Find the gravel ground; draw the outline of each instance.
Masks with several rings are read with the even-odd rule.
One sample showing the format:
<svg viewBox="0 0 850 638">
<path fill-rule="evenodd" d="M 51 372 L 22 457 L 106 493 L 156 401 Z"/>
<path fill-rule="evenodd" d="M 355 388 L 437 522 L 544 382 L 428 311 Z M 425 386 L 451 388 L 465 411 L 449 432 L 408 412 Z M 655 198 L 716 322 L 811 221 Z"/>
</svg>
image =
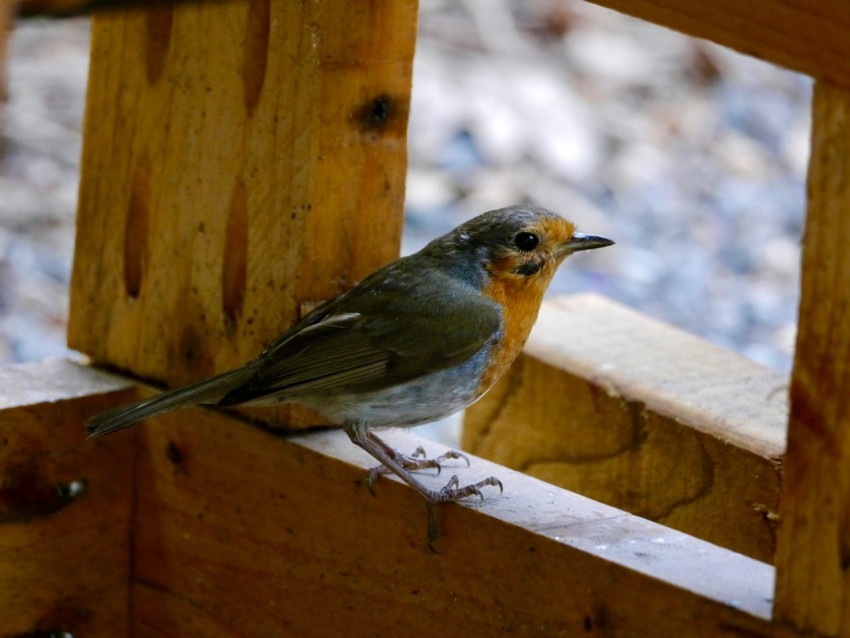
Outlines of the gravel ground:
<svg viewBox="0 0 850 638">
<path fill-rule="evenodd" d="M 405 253 L 474 214 L 511 203 L 532 202 L 564 212 L 584 230 L 613 237 L 617 247 L 579 256 L 561 269 L 552 293 L 595 290 L 780 370 L 790 370 L 799 286 L 799 242 L 803 219 L 811 82 L 806 78 L 583 2 L 544 0 L 510 3 L 504 0 L 423 0 L 410 125 L 410 162 Z M 9 43 L 9 99 L 3 125 L 3 158 L 0 167 L 0 361 L 33 360 L 64 353 L 64 333 L 87 60 L 88 22 L 79 20 L 18 23 Z"/>
</svg>

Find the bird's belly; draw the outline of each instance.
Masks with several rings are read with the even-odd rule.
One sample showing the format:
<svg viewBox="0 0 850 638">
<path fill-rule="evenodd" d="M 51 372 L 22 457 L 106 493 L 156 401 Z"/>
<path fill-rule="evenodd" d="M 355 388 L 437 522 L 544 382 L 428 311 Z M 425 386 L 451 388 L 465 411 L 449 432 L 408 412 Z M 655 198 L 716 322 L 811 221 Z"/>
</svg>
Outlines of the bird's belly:
<svg viewBox="0 0 850 638">
<path fill-rule="evenodd" d="M 487 364 L 486 348 L 459 366 L 434 372 L 398 385 L 375 391 L 317 397 L 307 397 L 297 400 L 338 424 L 357 421 L 366 422 L 370 428 L 409 427 L 435 421 L 449 416 L 467 407 L 480 397 L 480 380 Z"/>
</svg>

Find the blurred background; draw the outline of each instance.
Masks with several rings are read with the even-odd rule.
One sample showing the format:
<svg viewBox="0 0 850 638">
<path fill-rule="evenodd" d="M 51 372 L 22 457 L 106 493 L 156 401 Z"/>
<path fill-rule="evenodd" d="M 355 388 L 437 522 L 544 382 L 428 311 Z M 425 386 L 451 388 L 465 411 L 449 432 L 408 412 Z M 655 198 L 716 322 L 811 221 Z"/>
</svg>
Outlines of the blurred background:
<svg viewBox="0 0 850 638">
<path fill-rule="evenodd" d="M 790 371 L 798 297 L 799 243 L 803 221 L 811 86 L 810 79 L 578 0 L 422 0 L 409 131 L 410 156 L 404 249 L 407 254 L 474 214 L 514 203 L 535 203 L 558 211 L 577 222 L 581 230 L 609 236 L 618 243 L 615 248 L 578 255 L 561 269 L 550 293 L 597 291 L 783 372 Z M 34 360 L 65 353 L 64 338 L 88 55 L 89 21 L 78 19 L 17 22 L 7 44 L 7 101 L 3 118 L 0 169 L 0 361 Z"/>
</svg>

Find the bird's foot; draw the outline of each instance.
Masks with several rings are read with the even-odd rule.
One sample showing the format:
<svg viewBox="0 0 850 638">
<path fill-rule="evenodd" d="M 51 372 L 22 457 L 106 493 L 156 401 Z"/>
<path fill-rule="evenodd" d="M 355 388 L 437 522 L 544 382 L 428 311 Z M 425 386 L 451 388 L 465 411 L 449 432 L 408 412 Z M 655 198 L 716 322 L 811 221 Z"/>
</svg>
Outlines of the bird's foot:
<svg viewBox="0 0 850 638">
<path fill-rule="evenodd" d="M 460 487 L 458 476 L 454 475 L 442 489 L 438 490 L 432 491 L 430 500 L 434 503 L 456 501 L 474 495 L 479 496 L 483 502 L 484 498 L 481 488 L 489 486 L 499 487 L 500 495 L 504 490 L 502 482 L 498 479 L 492 476 L 475 483 Z"/>
<path fill-rule="evenodd" d="M 469 468 L 470 463 L 468 457 L 458 451 L 450 450 L 436 457 L 428 458 L 423 446 L 418 446 L 411 456 L 389 447 L 385 451 L 391 459 L 397 463 L 404 469 L 410 471 L 418 471 L 430 469 L 436 469 L 439 476 L 444 461 L 459 459 L 464 461 Z M 385 464 L 370 468 L 367 480 L 367 487 L 374 496 L 374 484 L 380 475 L 395 472 L 395 470 L 389 469 Z"/>
</svg>

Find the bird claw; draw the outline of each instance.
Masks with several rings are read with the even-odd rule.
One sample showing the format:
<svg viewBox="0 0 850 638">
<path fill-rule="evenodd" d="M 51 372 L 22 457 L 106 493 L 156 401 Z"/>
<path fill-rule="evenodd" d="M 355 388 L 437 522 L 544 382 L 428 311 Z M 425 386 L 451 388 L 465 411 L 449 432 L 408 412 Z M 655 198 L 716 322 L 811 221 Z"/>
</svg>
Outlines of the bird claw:
<svg viewBox="0 0 850 638">
<path fill-rule="evenodd" d="M 459 500 L 470 496 L 477 495 L 483 502 L 484 498 L 481 488 L 489 486 L 494 486 L 499 488 L 501 494 L 504 490 L 502 482 L 498 479 L 494 477 L 489 477 L 476 483 L 467 485 L 459 488 L 459 480 L 457 475 L 453 475 L 446 485 L 440 490 L 436 492 L 437 498 L 440 502 L 453 501 Z"/>
<path fill-rule="evenodd" d="M 429 469 L 436 469 L 438 476 L 441 472 L 444 461 L 460 459 L 464 461 L 469 468 L 470 464 L 469 457 L 455 450 L 449 450 L 435 458 L 428 458 L 423 446 L 418 446 L 410 456 L 394 449 L 390 450 L 391 458 L 402 466 L 407 471 L 419 471 Z M 371 495 L 375 496 L 374 485 L 380 475 L 393 472 L 383 465 L 371 467 L 368 473 L 366 485 Z"/>
</svg>

